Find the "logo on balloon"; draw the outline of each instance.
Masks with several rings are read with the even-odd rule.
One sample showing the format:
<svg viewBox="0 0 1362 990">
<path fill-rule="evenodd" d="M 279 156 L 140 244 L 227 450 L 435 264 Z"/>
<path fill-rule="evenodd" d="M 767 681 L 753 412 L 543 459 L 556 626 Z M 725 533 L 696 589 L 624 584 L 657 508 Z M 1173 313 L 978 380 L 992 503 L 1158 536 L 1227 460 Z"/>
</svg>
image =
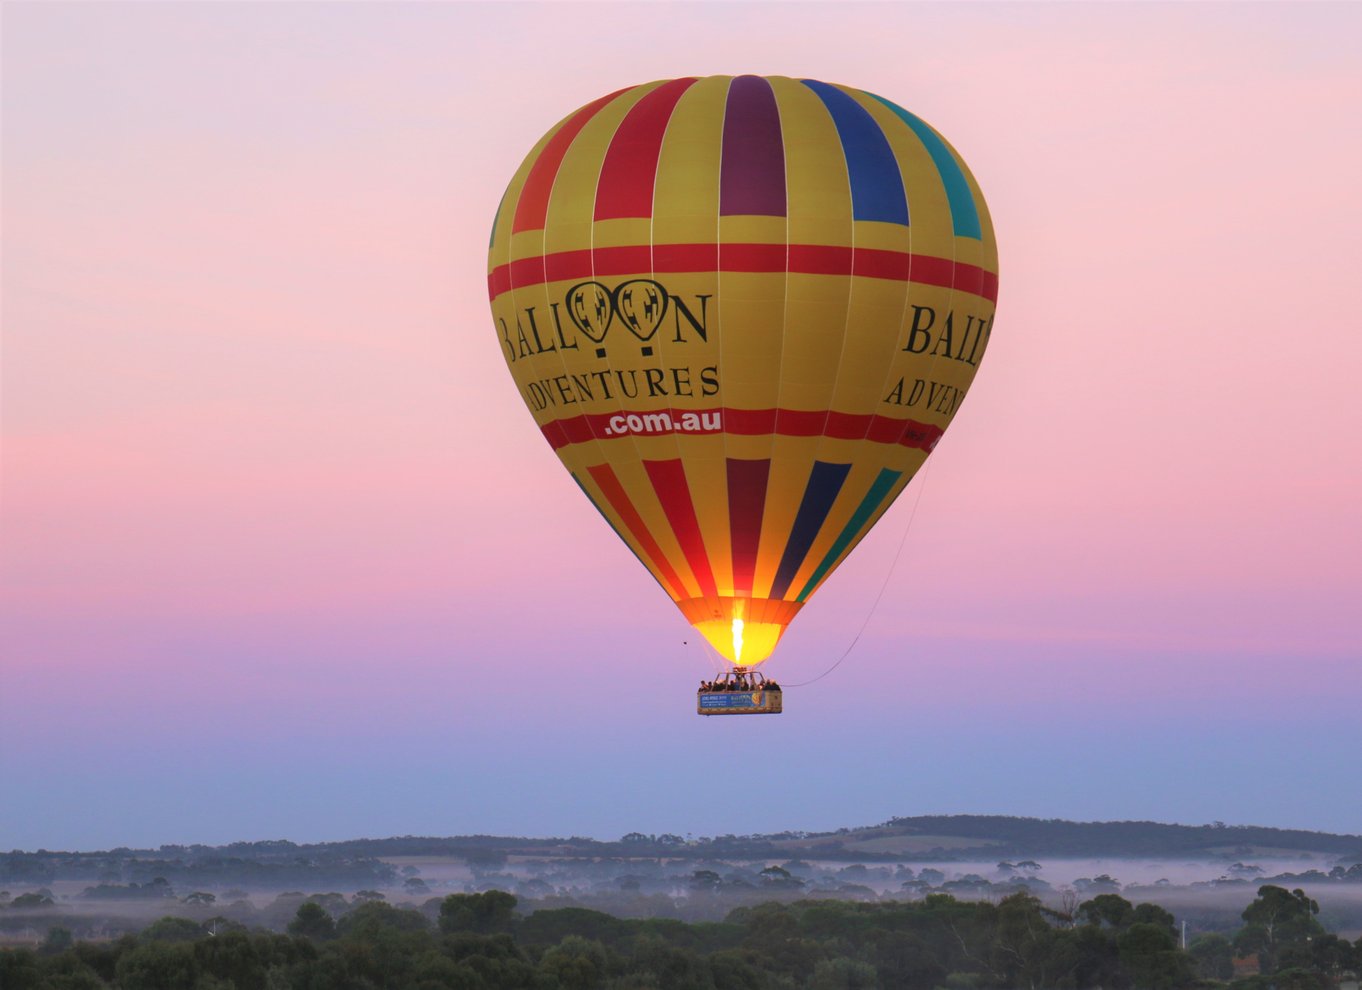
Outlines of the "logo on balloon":
<svg viewBox="0 0 1362 990">
<path fill-rule="evenodd" d="M 651 279 L 632 279 L 616 286 L 613 290 L 595 280 L 580 283 L 570 288 L 565 295 L 566 310 L 571 321 L 582 334 L 597 344 L 602 344 L 615 317 L 619 316 L 626 329 L 645 344 L 655 336 L 668 309 L 670 297 L 665 287 Z"/>
<path fill-rule="evenodd" d="M 594 346 L 595 358 L 607 358 L 605 340 L 618 321 L 637 343 L 643 357 L 653 357 L 660 330 L 672 344 L 683 345 L 693 340 L 708 342 L 708 302 L 715 297 L 713 293 L 696 293 L 687 300 L 651 278 L 631 278 L 613 287 L 594 279 L 573 284 L 562 296 L 562 302 L 549 302 L 549 326 L 536 306 L 523 306 L 512 314 L 496 315 L 508 361 L 513 364 L 519 359 L 563 351 L 577 351 L 583 337 Z"/>
<path fill-rule="evenodd" d="M 614 317 L 615 305 L 611 291 L 599 282 L 591 281 L 574 286 L 566 292 L 565 300 L 569 317 L 578 330 L 594 342 L 602 343 Z"/>
<path fill-rule="evenodd" d="M 616 288 L 613 296 L 616 310 L 630 331 L 641 341 L 648 341 L 655 335 L 668 306 L 669 296 L 665 289 L 654 280 L 636 279 L 622 284 Z"/>
</svg>

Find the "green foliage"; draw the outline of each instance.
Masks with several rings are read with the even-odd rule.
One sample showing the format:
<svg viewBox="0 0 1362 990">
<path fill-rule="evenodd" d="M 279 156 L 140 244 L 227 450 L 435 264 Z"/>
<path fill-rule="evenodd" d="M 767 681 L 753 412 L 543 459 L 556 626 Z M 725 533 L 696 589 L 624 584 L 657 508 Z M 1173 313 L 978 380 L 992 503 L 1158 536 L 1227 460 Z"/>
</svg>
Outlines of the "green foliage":
<svg viewBox="0 0 1362 990">
<path fill-rule="evenodd" d="M 901 987 L 933 987 L 946 978 L 947 974 L 939 959 L 923 936 L 915 932 L 883 928 L 870 932 L 870 940 L 863 951 L 877 972 L 896 975 Z"/>
<path fill-rule="evenodd" d="M 1078 919 L 1086 924 L 1123 929 L 1134 921 L 1134 904 L 1117 894 L 1103 893 L 1079 905 L 1077 912 Z"/>
<path fill-rule="evenodd" d="M 456 961 L 465 961 L 478 957 L 495 960 L 505 960 L 526 961 L 528 957 L 512 937 L 504 934 L 488 936 L 478 935 L 471 933 L 458 933 L 442 938 L 442 950 Z"/>
<path fill-rule="evenodd" d="M 482 933 L 506 932 L 511 930 L 515 921 L 514 911 L 517 901 L 515 897 L 502 891 L 493 890 L 484 893 L 470 894 L 456 894 L 446 897 L 441 904 L 439 914 L 440 931 L 448 933 L 463 931 Z"/>
<path fill-rule="evenodd" d="M 1185 953 L 1179 951 L 1175 937 L 1161 924 L 1146 922 L 1135 922 L 1117 936 L 1118 957 L 1123 968 L 1139 990 L 1173 990 L 1186 985 L 1192 977 L 1192 963 Z"/>
<path fill-rule="evenodd" d="M 1318 920 L 1319 906 L 1300 889 L 1292 891 L 1273 885 L 1265 885 L 1259 888 L 1257 897 L 1241 914 L 1246 925 L 1234 937 L 1233 946 L 1240 955 L 1257 953 L 1264 972 L 1273 973 L 1280 969 L 1309 965 L 1312 952 L 1310 944 L 1313 939 L 1326 933 Z"/>
<path fill-rule="evenodd" d="M 87 965 L 73 952 L 54 959 L 47 960 L 42 964 L 43 976 L 40 985 L 44 990 L 104 990 L 108 985 L 94 969 Z M 0 987 L 4 986 L 3 980 L 0 980 Z"/>
<path fill-rule="evenodd" d="M 697 891 L 715 891 L 721 886 L 722 880 L 721 876 L 713 870 L 701 869 L 692 872 L 689 884 L 691 889 Z"/>
<path fill-rule="evenodd" d="M 203 926 L 189 919 L 170 916 L 165 916 L 144 929 L 141 934 L 143 939 L 153 941 L 191 941 L 206 936 L 207 933 Z"/>
<path fill-rule="evenodd" d="M 542 973 L 564 990 L 589 990 L 600 985 L 612 967 L 608 953 L 602 944 L 576 935 L 569 935 L 556 945 L 545 952 L 538 967 Z"/>
<path fill-rule="evenodd" d="M 336 935 L 336 924 L 331 915 L 317 903 L 310 901 L 300 905 L 294 920 L 288 925 L 288 934 L 319 940 L 329 939 Z"/>
<path fill-rule="evenodd" d="M 41 977 L 37 956 L 30 950 L 21 948 L 0 951 L 0 986 L 7 990 L 37 990 Z"/>
<path fill-rule="evenodd" d="M 619 990 L 1083 990 L 1184 990 L 1228 978 L 1236 943 L 1271 947 L 1265 975 L 1235 982 L 1235 990 L 1321 990 L 1361 961 L 1362 947 L 1321 931 L 1315 903 L 1301 893 L 1266 886 L 1242 914 L 1246 925 L 1233 942 L 1221 935 L 1202 935 L 1186 953 L 1179 949 L 1170 913 L 1154 905 L 1133 905 L 1117 895 L 1101 894 L 1082 904 L 1076 924 L 1022 891 L 994 903 L 962 900 L 941 893 L 911 902 L 850 902 L 821 899 L 759 904 L 734 910 L 723 924 L 688 924 L 668 918 L 626 919 L 578 908 L 543 910 L 518 919 L 515 898 L 504 893 L 457 895 L 427 904 L 425 914 L 369 898 L 336 920 L 315 898 L 280 897 L 293 910 L 289 936 L 220 928 L 215 936 L 185 919 L 161 919 L 139 934 L 104 943 L 69 942 L 55 931 L 41 951 L 0 949 L 0 986 L 5 990 Z"/>
<path fill-rule="evenodd" d="M 866 963 L 845 957 L 838 957 L 834 959 L 819 961 L 814 967 L 813 973 L 808 985 L 811 990 L 873 990 L 877 987 L 878 975 L 875 967 Z"/>
<path fill-rule="evenodd" d="M 52 955 L 62 953 L 71 947 L 74 942 L 72 932 L 67 928 L 60 926 L 53 926 L 49 928 L 40 950 L 43 954 Z"/>
<path fill-rule="evenodd" d="M 1188 952 L 1193 958 L 1197 974 L 1203 978 L 1224 981 L 1232 979 L 1234 950 L 1229 938 L 1215 932 L 1196 937 L 1188 946 Z"/>
<path fill-rule="evenodd" d="M 52 905 L 54 901 L 50 895 L 40 892 L 30 892 L 18 896 L 8 903 L 10 908 L 19 909 L 44 907 Z"/>
<path fill-rule="evenodd" d="M 409 909 L 400 909 L 386 903 L 370 901 L 364 904 L 342 917 L 335 925 L 335 933 L 342 937 L 367 937 L 382 929 L 400 932 L 426 932 L 430 926 L 428 919 L 418 911 Z M 300 914 L 307 904 L 299 908 Z"/>
<path fill-rule="evenodd" d="M 1333 934 L 1325 934 L 1311 938 L 1309 945 L 1309 966 L 1323 972 L 1336 976 L 1345 971 L 1354 971 L 1362 970 L 1362 937 L 1355 945 Z"/>
<path fill-rule="evenodd" d="M 1177 938 L 1177 927 L 1174 915 L 1160 906 L 1150 903 L 1142 903 L 1135 906 L 1131 914 L 1131 922 L 1152 924 L 1164 930 L 1172 937 Z"/>
<path fill-rule="evenodd" d="M 194 943 L 194 958 L 199 970 L 219 980 L 229 982 L 240 988 L 261 986 L 266 980 L 267 967 L 265 955 L 251 937 L 241 932 L 230 932 L 217 936 Z"/>
<path fill-rule="evenodd" d="M 120 990 L 192 990 L 200 971 L 195 959 L 192 944 L 158 941 L 144 941 L 120 956 L 115 967 L 115 978 Z"/>
<path fill-rule="evenodd" d="M 628 923 L 605 913 L 588 909 L 572 907 L 537 911 L 522 920 L 517 930 L 517 937 L 526 944 L 547 946 L 559 942 L 564 938 L 574 934 L 614 945 L 630 931 Z M 440 920 L 441 929 L 446 931 L 445 912 L 442 904 Z"/>
<path fill-rule="evenodd" d="M 1280 970 L 1273 975 L 1273 984 L 1276 990 L 1333 990 L 1334 985 L 1332 980 L 1320 972 L 1303 968 L 1290 968 Z"/>
</svg>

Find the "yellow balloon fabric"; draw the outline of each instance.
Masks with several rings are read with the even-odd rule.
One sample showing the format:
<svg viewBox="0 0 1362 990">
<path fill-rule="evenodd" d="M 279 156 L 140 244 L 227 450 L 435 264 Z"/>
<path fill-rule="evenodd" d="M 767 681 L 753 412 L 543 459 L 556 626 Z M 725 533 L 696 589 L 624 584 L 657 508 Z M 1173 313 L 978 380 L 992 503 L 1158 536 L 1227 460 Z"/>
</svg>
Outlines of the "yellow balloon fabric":
<svg viewBox="0 0 1362 990">
<path fill-rule="evenodd" d="M 658 81 L 614 92 L 572 113 L 540 139 L 512 179 L 493 223 L 488 280 L 494 323 L 509 369 L 539 428 L 586 495 L 695 627 L 730 662 L 749 667 L 767 658 L 801 607 L 904 489 L 957 412 L 988 344 L 997 294 L 997 248 L 983 197 L 961 158 L 931 127 L 892 102 L 849 87 L 786 77 L 716 76 Z"/>
</svg>

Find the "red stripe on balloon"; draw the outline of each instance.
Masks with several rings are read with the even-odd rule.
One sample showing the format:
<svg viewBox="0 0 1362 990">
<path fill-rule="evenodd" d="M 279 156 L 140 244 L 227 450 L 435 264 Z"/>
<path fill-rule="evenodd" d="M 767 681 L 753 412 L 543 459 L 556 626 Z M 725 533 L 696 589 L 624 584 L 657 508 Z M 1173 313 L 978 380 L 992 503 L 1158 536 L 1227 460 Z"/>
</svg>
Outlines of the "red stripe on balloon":
<svg viewBox="0 0 1362 990">
<path fill-rule="evenodd" d="M 722 271 L 726 272 L 854 275 L 950 288 L 996 302 L 999 276 L 979 267 L 938 257 L 890 250 L 819 245 L 737 243 L 616 246 L 577 250 L 524 258 L 496 267 L 488 277 L 489 297 L 494 300 L 506 291 L 550 282 L 627 275 Z"/>
<path fill-rule="evenodd" d="M 690 597 L 636 509 L 632 504 L 615 474 L 607 463 L 588 467 L 588 471 L 605 497 L 640 547 L 652 562 L 654 572 L 660 576 L 674 599 L 679 600 Z"/>
<path fill-rule="evenodd" d="M 553 184 L 566 152 L 577 135 L 602 107 L 627 90 L 622 89 L 586 105 L 576 112 L 548 142 L 531 168 L 518 199 L 513 220 L 512 232 L 543 229 Z"/>
<path fill-rule="evenodd" d="M 770 466 L 770 459 L 752 460 L 729 458 L 727 462 L 727 482 L 733 569 L 734 595 L 750 597 L 753 588 Z"/>
<path fill-rule="evenodd" d="M 728 434 L 746 436 L 776 435 L 794 437 L 823 437 L 900 445 L 930 452 L 942 436 L 943 428 L 909 419 L 902 419 L 876 414 L 853 414 L 834 411 L 815 411 L 780 409 L 749 410 L 721 407 L 704 410 L 656 410 L 627 413 L 584 414 L 552 421 L 543 425 L 541 431 L 554 450 L 591 440 L 606 440 L 627 436 L 698 435 Z"/>
<path fill-rule="evenodd" d="M 718 593 L 681 459 L 656 461 L 643 460 L 643 463 L 666 516 L 700 588 L 702 596 L 715 597 Z"/>
<path fill-rule="evenodd" d="M 662 143 L 670 117 L 680 96 L 697 80 L 692 77 L 672 80 L 658 87 L 639 100 L 623 119 L 606 152 L 598 179 L 594 215 L 595 220 L 651 216 L 657 167 Z"/>
</svg>

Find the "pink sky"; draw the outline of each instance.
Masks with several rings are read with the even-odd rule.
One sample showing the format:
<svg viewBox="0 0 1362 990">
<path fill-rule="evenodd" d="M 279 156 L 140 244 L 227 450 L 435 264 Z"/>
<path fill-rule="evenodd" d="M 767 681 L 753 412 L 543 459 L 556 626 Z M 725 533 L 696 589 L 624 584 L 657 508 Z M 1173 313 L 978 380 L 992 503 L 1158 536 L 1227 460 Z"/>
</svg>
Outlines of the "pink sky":
<svg viewBox="0 0 1362 990">
<path fill-rule="evenodd" d="M 560 4 L 412 5 L 6 5 L 3 61 L 3 664 L 0 679 L 0 782 L 22 820 L 0 814 L 0 848 L 498 831 L 601 834 L 834 827 L 927 811 L 1258 823 L 1362 831 L 1362 806 L 1347 780 L 1362 749 L 1362 591 L 1361 194 L 1362 9 L 1354 5 Z M 711 668 L 680 616 L 590 508 L 533 427 L 501 360 L 484 292 L 487 231 L 506 180 L 544 129 L 591 98 L 646 79 L 721 72 L 781 73 L 846 83 L 893 99 L 938 127 L 966 158 L 990 202 L 1002 258 L 999 314 L 987 362 L 928 470 L 793 626 L 770 666 L 788 684 L 817 676 L 848 647 L 889 575 L 883 602 L 845 665 L 789 699 L 781 720 L 698 720 L 687 693 Z M 737 751 L 769 754 L 780 769 L 753 783 L 753 804 L 728 809 L 690 800 L 704 768 Z M 889 573 L 920 485 L 923 494 L 897 566 Z M 613 721 L 586 710 L 604 685 Z"/>
</svg>

